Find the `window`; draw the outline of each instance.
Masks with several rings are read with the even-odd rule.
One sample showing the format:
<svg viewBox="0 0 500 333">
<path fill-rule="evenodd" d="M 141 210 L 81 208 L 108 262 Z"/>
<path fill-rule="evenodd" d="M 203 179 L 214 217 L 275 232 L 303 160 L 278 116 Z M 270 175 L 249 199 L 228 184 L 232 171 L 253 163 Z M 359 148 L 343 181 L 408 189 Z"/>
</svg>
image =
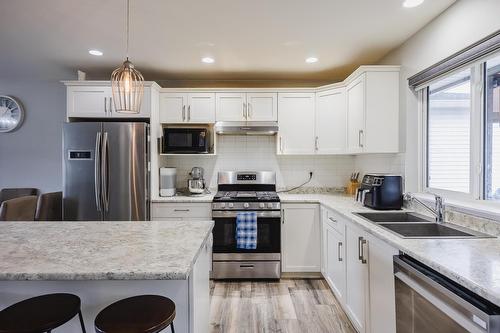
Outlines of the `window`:
<svg viewBox="0 0 500 333">
<path fill-rule="evenodd" d="M 484 198 L 488 200 L 500 200 L 500 56 L 486 62 L 485 77 L 485 127 L 484 131 L 485 137 L 484 148 Z"/>
<path fill-rule="evenodd" d="M 471 157 L 470 147 L 471 111 L 471 70 L 468 69 L 459 73 L 447 77 L 429 86 L 428 91 L 427 142 L 427 188 L 440 189 L 466 193 L 470 193 L 470 165 Z"/>
<path fill-rule="evenodd" d="M 473 198 L 500 202 L 500 53 L 471 64 L 456 72 L 443 76 L 427 85 L 420 92 L 424 115 L 422 125 L 422 162 L 422 187 L 427 190 L 458 198 Z"/>
</svg>

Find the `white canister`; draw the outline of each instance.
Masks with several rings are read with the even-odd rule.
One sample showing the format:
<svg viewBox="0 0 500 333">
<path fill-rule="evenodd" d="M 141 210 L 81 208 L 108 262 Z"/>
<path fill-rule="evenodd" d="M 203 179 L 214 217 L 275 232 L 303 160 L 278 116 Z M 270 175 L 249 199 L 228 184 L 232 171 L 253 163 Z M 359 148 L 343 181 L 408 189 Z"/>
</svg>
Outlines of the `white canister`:
<svg viewBox="0 0 500 333">
<path fill-rule="evenodd" d="M 174 196 L 176 193 L 176 168 L 160 168 L 160 196 L 166 197 L 170 196 Z"/>
</svg>

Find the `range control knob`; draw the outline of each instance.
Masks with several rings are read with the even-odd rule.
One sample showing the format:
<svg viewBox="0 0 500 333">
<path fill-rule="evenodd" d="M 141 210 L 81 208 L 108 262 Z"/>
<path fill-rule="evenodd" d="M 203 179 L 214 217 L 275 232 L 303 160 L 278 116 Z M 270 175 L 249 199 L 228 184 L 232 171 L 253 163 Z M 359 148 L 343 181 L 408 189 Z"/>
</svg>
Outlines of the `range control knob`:
<svg viewBox="0 0 500 333">
<path fill-rule="evenodd" d="M 226 204 L 224 203 L 220 203 L 220 208 L 224 208 Z"/>
<path fill-rule="evenodd" d="M 234 206 L 234 204 L 232 203 L 230 203 L 228 204 L 229 208 L 233 208 Z"/>
<path fill-rule="evenodd" d="M 259 203 L 259 207 L 261 208 L 265 208 L 265 204 L 263 203 Z"/>
<path fill-rule="evenodd" d="M 273 204 L 271 203 L 269 203 L 267 204 L 268 208 L 273 208 Z"/>
<path fill-rule="evenodd" d="M 249 208 L 249 203 L 245 203 L 243 204 L 244 208 Z"/>
</svg>

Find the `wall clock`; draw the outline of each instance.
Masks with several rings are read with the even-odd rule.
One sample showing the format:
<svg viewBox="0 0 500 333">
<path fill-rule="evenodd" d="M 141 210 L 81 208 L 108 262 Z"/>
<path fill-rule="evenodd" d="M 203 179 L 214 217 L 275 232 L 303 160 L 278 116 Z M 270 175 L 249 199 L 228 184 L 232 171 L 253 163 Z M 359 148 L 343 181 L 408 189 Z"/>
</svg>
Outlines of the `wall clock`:
<svg viewBox="0 0 500 333">
<path fill-rule="evenodd" d="M 9 132 L 14 130 L 21 126 L 24 118 L 24 110 L 21 105 L 19 101 L 12 97 L 8 96 L 4 96 L 0 95 L 0 133 L 5 132 Z"/>
</svg>

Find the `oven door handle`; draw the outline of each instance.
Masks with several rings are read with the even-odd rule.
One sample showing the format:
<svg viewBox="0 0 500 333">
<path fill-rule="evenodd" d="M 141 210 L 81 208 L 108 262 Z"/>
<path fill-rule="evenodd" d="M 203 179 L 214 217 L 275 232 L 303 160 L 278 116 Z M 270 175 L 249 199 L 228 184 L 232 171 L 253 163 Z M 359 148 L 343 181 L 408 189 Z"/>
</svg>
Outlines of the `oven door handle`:
<svg viewBox="0 0 500 333">
<path fill-rule="evenodd" d="M 257 217 L 260 218 L 281 218 L 281 212 L 280 210 L 277 210 L 273 211 L 251 211 L 257 213 Z M 236 218 L 237 214 L 240 211 L 212 211 L 212 217 L 215 218 Z M 245 212 L 251 212 L 249 211 L 242 211 Z"/>
</svg>

